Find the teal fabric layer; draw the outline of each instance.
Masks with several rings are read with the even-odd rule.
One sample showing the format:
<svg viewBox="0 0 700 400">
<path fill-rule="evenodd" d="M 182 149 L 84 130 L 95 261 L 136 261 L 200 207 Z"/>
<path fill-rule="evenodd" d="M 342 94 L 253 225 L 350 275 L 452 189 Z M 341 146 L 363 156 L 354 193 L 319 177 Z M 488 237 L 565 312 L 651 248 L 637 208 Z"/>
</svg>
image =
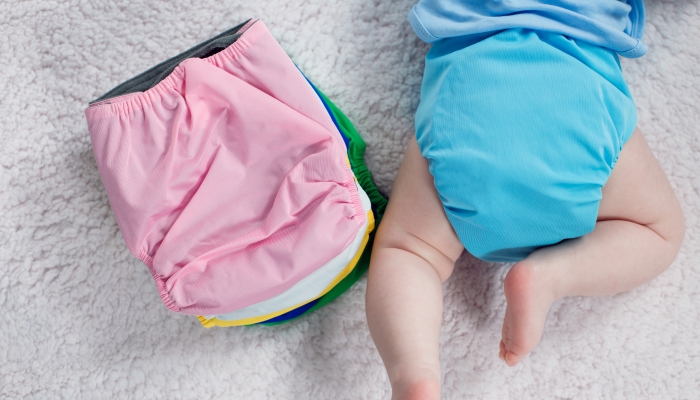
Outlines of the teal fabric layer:
<svg viewBox="0 0 700 400">
<path fill-rule="evenodd" d="M 645 19 L 645 10 L 643 0 L 572 0 L 484 0 L 476 1 L 454 0 L 420 0 L 409 13 L 409 21 L 419 37 L 430 44 L 442 39 L 495 33 L 507 29 L 524 28 L 557 33 L 613 50 L 628 58 L 640 57 L 647 52 L 647 46 L 641 41 Z"/>
<path fill-rule="evenodd" d="M 623 77 L 617 56 L 613 51 L 557 34 L 521 29 L 507 30 L 474 43 L 472 38 L 442 40 L 433 45 L 427 56 L 420 103 L 416 116 L 417 139 L 423 155 L 428 159 L 431 173 L 446 213 L 458 236 L 469 252 L 486 261 L 513 262 L 521 260 L 537 248 L 584 235 L 594 229 L 602 188 L 608 178 L 623 145 L 635 128 L 637 115 L 635 106 Z"/>
</svg>

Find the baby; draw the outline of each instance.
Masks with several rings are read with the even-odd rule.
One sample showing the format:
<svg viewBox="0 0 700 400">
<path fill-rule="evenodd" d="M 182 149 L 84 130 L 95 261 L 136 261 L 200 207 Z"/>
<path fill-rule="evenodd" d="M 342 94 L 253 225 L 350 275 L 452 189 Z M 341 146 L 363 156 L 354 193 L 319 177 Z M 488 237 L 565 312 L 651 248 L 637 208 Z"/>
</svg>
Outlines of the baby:
<svg viewBox="0 0 700 400">
<path fill-rule="evenodd" d="M 555 301 L 566 296 L 599 296 L 619 293 L 644 284 L 669 267 L 679 251 L 685 231 L 681 208 L 665 175 L 636 124 L 636 108 L 622 75 L 618 56 L 639 57 L 647 51 L 641 40 L 645 12 L 642 0 L 586 0 L 577 5 L 572 0 L 512 1 L 420 0 L 408 17 L 417 35 L 433 45 L 427 56 L 420 104 L 416 116 L 416 136 L 411 138 L 394 184 L 387 210 L 376 235 L 368 280 L 366 304 L 369 329 L 388 372 L 394 399 L 439 399 L 440 390 L 439 338 L 442 310 L 441 283 L 448 279 L 463 249 L 485 261 L 514 262 L 503 283 L 507 304 L 498 355 L 507 365 L 514 366 L 524 358 L 540 340 L 548 310 Z"/>
</svg>

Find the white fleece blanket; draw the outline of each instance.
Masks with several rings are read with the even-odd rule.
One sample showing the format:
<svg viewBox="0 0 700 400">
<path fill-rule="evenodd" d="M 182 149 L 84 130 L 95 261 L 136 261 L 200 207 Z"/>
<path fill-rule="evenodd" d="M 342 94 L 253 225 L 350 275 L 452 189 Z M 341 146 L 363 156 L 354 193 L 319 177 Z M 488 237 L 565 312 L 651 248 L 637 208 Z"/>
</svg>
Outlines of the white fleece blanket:
<svg viewBox="0 0 700 400">
<path fill-rule="evenodd" d="M 193 1 L 137 0 L 131 2 L 34 0 L 0 2 L 0 399 L 359 399 L 389 399 L 390 385 L 367 328 L 364 310 L 365 279 L 332 304 L 304 318 L 283 326 L 204 329 L 196 319 L 171 313 L 163 306 L 147 268 L 126 250 L 97 171 L 83 112 L 88 102 L 124 80 L 248 18 L 260 17 L 303 71 L 345 111 L 368 142 L 367 162 L 381 190 L 388 194 L 413 126 L 413 115 L 418 103 L 424 56 L 428 48 L 412 33 L 405 16 L 415 0 L 304 0 Z M 567 298 L 556 303 L 549 315 L 541 343 L 518 367 L 509 368 L 497 358 L 498 343 L 505 306 L 502 284 L 508 265 L 483 263 L 465 254 L 446 285 L 442 353 L 444 399 L 599 399 L 700 399 L 700 110 L 700 0 L 647 0 L 647 23 L 644 38 L 650 49 L 645 58 L 623 61 L 623 68 L 639 109 L 639 125 L 669 177 L 684 209 L 688 228 L 684 246 L 670 269 L 648 284 L 624 294 L 600 298 Z"/>
</svg>

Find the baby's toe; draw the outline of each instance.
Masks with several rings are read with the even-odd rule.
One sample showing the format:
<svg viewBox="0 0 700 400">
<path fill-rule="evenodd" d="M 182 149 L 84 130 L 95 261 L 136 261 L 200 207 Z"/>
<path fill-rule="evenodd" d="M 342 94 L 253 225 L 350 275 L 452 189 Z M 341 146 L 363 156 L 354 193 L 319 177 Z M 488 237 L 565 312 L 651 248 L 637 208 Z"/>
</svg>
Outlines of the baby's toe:
<svg viewBox="0 0 700 400">
<path fill-rule="evenodd" d="M 504 360 L 509 366 L 513 366 L 520 362 L 530 351 L 533 346 L 521 346 L 509 341 L 504 345 Z"/>
<path fill-rule="evenodd" d="M 517 355 L 517 354 L 510 352 L 506 352 L 504 359 L 507 365 L 511 366 L 515 366 L 522 358 L 522 357 Z"/>
</svg>

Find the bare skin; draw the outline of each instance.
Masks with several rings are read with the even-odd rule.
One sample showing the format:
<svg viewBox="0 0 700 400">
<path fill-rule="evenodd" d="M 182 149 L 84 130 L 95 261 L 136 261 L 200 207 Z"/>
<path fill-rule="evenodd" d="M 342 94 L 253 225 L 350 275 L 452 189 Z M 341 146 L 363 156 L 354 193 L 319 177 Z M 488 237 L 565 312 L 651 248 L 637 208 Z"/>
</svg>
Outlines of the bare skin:
<svg viewBox="0 0 700 400">
<path fill-rule="evenodd" d="M 520 361 L 539 343 L 547 314 L 553 302 L 565 296 L 602 296 L 626 291 L 646 283 L 669 267 L 680 249 L 685 229 L 681 208 L 664 173 L 639 130 L 635 131 L 621 152 L 617 163 L 604 187 L 595 229 L 587 235 L 537 250 L 511 268 L 505 279 L 504 288 L 507 304 L 498 356 L 512 367 Z M 451 274 L 455 263 L 464 249 L 446 217 L 429 173 L 428 163 L 420 153 L 416 141 L 412 137 L 397 176 L 387 210 L 376 236 L 370 268 L 366 299 L 367 318 L 371 334 L 388 372 L 394 399 L 438 399 L 440 394 L 439 333 L 442 315 L 442 284 Z"/>
</svg>

